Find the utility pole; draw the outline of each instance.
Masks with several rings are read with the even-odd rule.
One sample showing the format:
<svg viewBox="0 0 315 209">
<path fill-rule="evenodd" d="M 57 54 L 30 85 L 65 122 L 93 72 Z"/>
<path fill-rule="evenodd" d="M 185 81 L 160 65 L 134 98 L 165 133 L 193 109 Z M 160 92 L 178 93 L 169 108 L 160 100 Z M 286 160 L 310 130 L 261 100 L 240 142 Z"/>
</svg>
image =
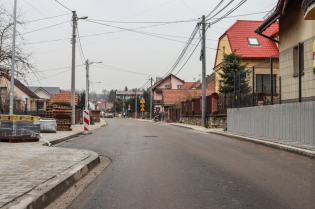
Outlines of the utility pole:
<svg viewBox="0 0 315 209">
<path fill-rule="evenodd" d="M 136 88 L 135 95 L 136 95 L 135 102 L 135 118 L 137 118 L 137 90 Z"/>
<path fill-rule="evenodd" d="M 75 54 L 76 36 L 77 18 L 77 16 L 76 11 L 72 11 L 73 14 L 72 19 L 72 25 L 73 29 L 72 38 L 72 63 L 71 80 L 71 97 L 72 115 L 72 125 L 76 124 L 75 123 Z"/>
<path fill-rule="evenodd" d="M 86 105 L 85 110 L 89 110 L 89 106 L 88 108 L 89 102 L 88 98 L 89 90 L 89 61 L 87 58 L 86 63 L 86 96 L 85 94 Z"/>
<path fill-rule="evenodd" d="M 151 80 L 151 92 L 150 105 L 150 120 L 152 120 L 152 105 L 153 105 L 152 101 L 153 103 L 152 98 L 152 76 L 150 80 Z"/>
<path fill-rule="evenodd" d="M 202 126 L 205 127 L 207 126 L 206 119 L 206 41 L 205 37 L 206 33 L 206 26 L 205 17 L 203 14 L 202 19 L 202 57 L 202 119 Z"/>
<path fill-rule="evenodd" d="M 15 0 L 14 7 L 14 17 L 13 32 L 13 36 L 12 51 L 11 68 L 11 78 L 10 95 L 10 103 L 9 114 L 12 115 L 13 115 L 14 99 L 14 79 L 15 61 L 15 48 L 16 30 L 16 14 L 17 0 Z"/>
</svg>

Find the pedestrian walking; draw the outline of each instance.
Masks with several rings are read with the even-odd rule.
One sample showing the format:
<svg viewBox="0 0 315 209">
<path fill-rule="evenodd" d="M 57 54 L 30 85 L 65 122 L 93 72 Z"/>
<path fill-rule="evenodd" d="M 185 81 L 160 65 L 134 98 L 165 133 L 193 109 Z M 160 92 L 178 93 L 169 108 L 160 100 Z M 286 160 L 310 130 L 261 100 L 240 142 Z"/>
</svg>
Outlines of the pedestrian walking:
<svg viewBox="0 0 315 209">
<path fill-rule="evenodd" d="M 125 119 L 126 114 L 125 111 L 123 114 L 123 115 Z"/>
</svg>

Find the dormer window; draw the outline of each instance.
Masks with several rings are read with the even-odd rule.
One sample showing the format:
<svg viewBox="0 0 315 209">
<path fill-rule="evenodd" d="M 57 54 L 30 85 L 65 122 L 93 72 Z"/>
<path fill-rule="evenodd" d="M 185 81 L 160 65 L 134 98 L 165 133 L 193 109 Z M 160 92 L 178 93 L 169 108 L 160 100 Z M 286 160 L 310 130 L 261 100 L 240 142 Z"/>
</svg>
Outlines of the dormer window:
<svg viewBox="0 0 315 209">
<path fill-rule="evenodd" d="M 260 44 L 257 38 L 248 38 L 249 47 L 250 46 L 260 46 Z"/>
</svg>

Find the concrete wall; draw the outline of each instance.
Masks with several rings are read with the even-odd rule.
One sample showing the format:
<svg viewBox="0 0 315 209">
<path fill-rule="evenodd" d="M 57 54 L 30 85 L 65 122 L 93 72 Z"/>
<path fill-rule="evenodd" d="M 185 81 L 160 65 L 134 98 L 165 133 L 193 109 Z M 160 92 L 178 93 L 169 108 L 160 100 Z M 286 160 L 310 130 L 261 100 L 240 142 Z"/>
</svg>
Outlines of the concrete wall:
<svg viewBox="0 0 315 209">
<path fill-rule="evenodd" d="M 315 102 L 305 102 L 301 103 L 296 103 L 277 105 L 264 106 L 258 107 L 240 108 L 228 109 L 227 117 L 227 123 L 228 131 L 239 133 L 249 134 L 254 136 L 258 136 L 299 142 L 314 145 L 315 143 Z"/>
</svg>

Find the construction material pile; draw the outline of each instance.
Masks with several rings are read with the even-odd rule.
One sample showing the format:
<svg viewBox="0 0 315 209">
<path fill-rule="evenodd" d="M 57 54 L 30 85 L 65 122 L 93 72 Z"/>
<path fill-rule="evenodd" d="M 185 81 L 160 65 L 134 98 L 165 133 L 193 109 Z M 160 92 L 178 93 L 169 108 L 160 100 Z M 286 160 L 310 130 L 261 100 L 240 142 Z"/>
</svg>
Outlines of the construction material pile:
<svg viewBox="0 0 315 209">
<path fill-rule="evenodd" d="M 7 115 L 0 115 L 0 141 L 3 142 L 9 142 L 13 143 L 24 142 L 35 142 L 39 141 L 40 136 L 40 126 L 39 117 L 31 116 L 8 115 Z"/>
<path fill-rule="evenodd" d="M 56 133 L 57 127 L 57 125 L 56 120 L 48 120 L 44 119 L 46 120 L 40 120 L 40 129 L 41 133 Z"/>
<path fill-rule="evenodd" d="M 52 118 L 56 119 L 57 127 L 57 131 L 72 131 L 71 124 L 71 120 L 72 108 L 69 106 L 63 106 L 55 105 L 51 105 L 46 108 L 46 118 Z"/>
<path fill-rule="evenodd" d="M 95 122 L 99 123 L 100 121 L 100 110 L 91 110 L 91 115 L 95 120 Z"/>
</svg>

